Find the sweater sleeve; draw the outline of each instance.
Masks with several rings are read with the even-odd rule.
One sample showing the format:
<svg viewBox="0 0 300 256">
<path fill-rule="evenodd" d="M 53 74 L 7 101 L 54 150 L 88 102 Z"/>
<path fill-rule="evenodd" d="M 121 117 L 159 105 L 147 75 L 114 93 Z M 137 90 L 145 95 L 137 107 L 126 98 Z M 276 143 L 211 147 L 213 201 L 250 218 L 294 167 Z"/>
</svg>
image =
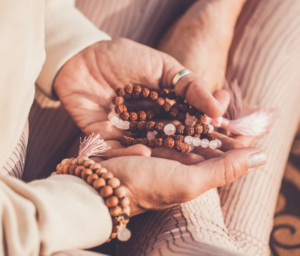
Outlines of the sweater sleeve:
<svg viewBox="0 0 300 256">
<path fill-rule="evenodd" d="M 59 70 L 66 62 L 70 58 L 85 48 L 97 42 L 104 40 L 110 40 L 110 37 L 105 33 L 101 31 L 96 27 L 82 14 L 78 11 L 74 5 L 74 0 L 46 0 L 45 5 L 45 40 L 46 60 L 38 77 L 36 83 L 47 96 L 51 98 L 55 98 L 52 89 L 53 82 Z"/>
<path fill-rule="evenodd" d="M 77 177 L 66 175 L 55 175 L 43 180 L 38 180 L 27 184 L 13 177 L 0 175 L 0 214 L 1 218 L 0 245 L 0 255 L 3 256 L 21 255 L 25 256 L 34 255 L 49 255 L 55 252 L 67 250 L 80 249 L 93 247 L 102 244 L 109 238 L 112 228 L 111 218 L 108 209 L 105 205 L 104 201 L 94 189 L 85 182 Z"/>
</svg>

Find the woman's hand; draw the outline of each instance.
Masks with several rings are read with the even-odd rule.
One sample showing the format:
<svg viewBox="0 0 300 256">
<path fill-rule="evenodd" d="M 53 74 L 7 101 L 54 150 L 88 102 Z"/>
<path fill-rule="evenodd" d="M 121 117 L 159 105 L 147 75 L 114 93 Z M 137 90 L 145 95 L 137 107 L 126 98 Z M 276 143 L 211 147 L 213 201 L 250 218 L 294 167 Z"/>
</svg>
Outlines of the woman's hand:
<svg viewBox="0 0 300 256">
<path fill-rule="evenodd" d="M 123 87 L 127 84 L 140 84 L 149 88 L 158 89 L 162 87 L 170 87 L 174 74 L 185 68 L 178 63 L 175 59 L 164 53 L 126 39 L 117 39 L 109 41 L 102 41 L 91 46 L 85 49 L 73 57 L 63 66 L 54 82 L 54 90 L 65 108 L 78 126 L 85 134 L 100 133 L 101 137 L 107 140 L 115 140 L 120 138 L 123 134 L 123 132 L 110 124 L 107 116 L 110 111 L 111 101 L 117 87 Z M 180 79 L 176 87 L 176 93 L 185 98 L 189 103 L 206 114 L 211 117 L 218 117 L 224 113 L 226 106 L 222 106 L 217 99 L 212 96 L 201 78 L 193 74 L 189 74 Z"/>
<path fill-rule="evenodd" d="M 233 139 L 220 135 L 223 145 L 221 149 L 226 153 L 220 153 L 212 154 L 212 152 L 206 156 L 211 159 L 192 165 L 184 165 L 176 161 L 152 157 L 144 157 L 130 156 L 113 158 L 108 160 L 102 161 L 101 165 L 105 167 L 120 179 L 122 185 L 127 187 L 127 195 L 131 201 L 131 216 L 150 210 L 157 210 L 167 208 L 175 204 L 189 201 L 210 189 L 225 185 L 232 182 L 241 176 L 249 172 L 250 169 L 260 166 L 266 162 L 266 155 L 259 148 L 244 148 L 242 144 Z"/>
<path fill-rule="evenodd" d="M 198 1 L 190 7 L 182 17 L 176 21 L 159 43 L 158 49 L 169 54 L 179 61 L 184 66 L 202 77 L 206 82 L 211 92 L 221 89 L 223 86 L 223 80 L 226 68 L 228 53 L 232 39 L 236 21 L 245 0 L 235 0 L 229 1 L 225 0 L 211 1 L 205 0 L 203 1 Z"/>
</svg>

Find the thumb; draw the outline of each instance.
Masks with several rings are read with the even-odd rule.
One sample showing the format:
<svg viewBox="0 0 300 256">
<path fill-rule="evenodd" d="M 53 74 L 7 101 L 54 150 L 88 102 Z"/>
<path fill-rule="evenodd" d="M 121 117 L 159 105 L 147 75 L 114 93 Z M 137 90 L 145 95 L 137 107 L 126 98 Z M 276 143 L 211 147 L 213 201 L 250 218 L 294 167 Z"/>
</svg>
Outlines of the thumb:
<svg viewBox="0 0 300 256">
<path fill-rule="evenodd" d="M 267 156 L 261 149 L 252 147 L 250 148 L 241 148 L 229 151 L 223 154 L 219 157 L 204 161 L 196 165 L 189 167 L 193 169 L 189 176 L 189 200 L 190 200 L 196 197 L 200 194 L 210 189 L 222 186 L 232 182 L 239 178 L 241 176 L 248 173 L 258 167 L 266 163 L 267 159 Z"/>
</svg>

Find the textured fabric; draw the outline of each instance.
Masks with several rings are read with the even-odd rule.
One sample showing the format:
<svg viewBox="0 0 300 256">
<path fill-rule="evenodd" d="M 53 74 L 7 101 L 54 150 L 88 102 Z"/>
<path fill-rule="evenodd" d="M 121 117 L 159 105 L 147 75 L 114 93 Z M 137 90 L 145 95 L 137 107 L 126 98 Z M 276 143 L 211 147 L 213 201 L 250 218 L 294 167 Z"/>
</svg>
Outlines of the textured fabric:
<svg viewBox="0 0 300 256">
<path fill-rule="evenodd" d="M 0 192 L 1 196 L 0 203 L 1 230 L 0 235 L 1 240 L 0 247 L 0 255 L 11 256 L 22 255 L 27 256 L 48 255 L 58 251 L 92 247 L 105 242 L 110 235 L 112 228 L 111 218 L 108 209 L 104 203 L 104 201 L 93 188 L 80 178 L 67 175 L 56 175 L 44 180 L 34 181 L 28 184 L 7 175 L 0 175 Z"/>
<path fill-rule="evenodd" d="M 106 34 L 98 30 L 89 22 L 75 9 L 73 0 L 46 0 L 42 1 L 34 0 L 25 1 L 13 0 L 9 1 L 1 0 L 0 3 L 0 54 L 1 58 L 0 69 L 0 142 L 0 168 L 9 159 L 21 136 L 23 128 L 26 122 L 34 97 L 35 90 L 34 83 L 38 77 L 38 84 L 48 95 L 52 96 L 52 83 L 58 71 L 65 62 L 69 58 L 87 46 L 99 41 L 110 39 Z"/>
<path fill-rule="evenodd" d="M 0 174 L 5 175 L 10 175 L 15 177 L 21 179 L 24 171 L 25 163 L 27 149 L 29 130 L 29 126 L 28 119 L 22 133 L 22 134 L 17 145 L 7 161 L 2 168 L 1 166 L 0 169 Z"/>
</svg>

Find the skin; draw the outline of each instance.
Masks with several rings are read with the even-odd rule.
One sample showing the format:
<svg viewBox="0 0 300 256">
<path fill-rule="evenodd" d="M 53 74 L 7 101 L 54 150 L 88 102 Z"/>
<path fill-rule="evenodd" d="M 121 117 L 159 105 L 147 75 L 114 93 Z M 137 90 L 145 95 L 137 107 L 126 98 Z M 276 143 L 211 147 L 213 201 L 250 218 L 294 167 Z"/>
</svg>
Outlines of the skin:
<svg viewBox="0 0 300 256">
<path fill-rule="evenodd" d="M 126 186 L 131 200 L 131 210 L 133 215 L 152 209 L 163 209 L 174 204 L 191 200 L 209 189 L 223 185 L 233 181 L 248 171 L 247 158 L 251 155 L 262 151 L 257 148 L 246 148 L 240 143 L 231 141 L 225 152 L 218 150 L 202 150 L 198 148 L 194 153 L 180 154 L 174 150 L 166 149 L 151 150 L 143 145 L 136 145 L 129 148 L 123 148 L 117 140 L 125 133 L 112 126 L 108 120 L 107 116 L 110 111 L 110 104 L 116 88 L 129 84 L 139 84 L 154 89 L 169 88 L 174 74 L 185 68 L 172 57 L 166 54 L 126 39 L 117 39 L 109 41 L 102 41 L 88 47 L 73 57 L 62 67 L 54 82 L 54 90 L 65 108 L 78 126 L 86 134 L 99 133 L 112 147 L 103 158 L 102 165 L 120 179 L 122 184 Z M 187 99 L 188 103 L 194 106 L 211 117 L 221 116 L 225 111 L 228 94 L 223 91 L 213 96 L 203 79 L 193 73 L 181 78 L 175 88 L 175 93 Z M 165 158 L 149 157 L 151 155 Z M 224 138 L 224 143 L 228 140 Z"/>
</svg>

